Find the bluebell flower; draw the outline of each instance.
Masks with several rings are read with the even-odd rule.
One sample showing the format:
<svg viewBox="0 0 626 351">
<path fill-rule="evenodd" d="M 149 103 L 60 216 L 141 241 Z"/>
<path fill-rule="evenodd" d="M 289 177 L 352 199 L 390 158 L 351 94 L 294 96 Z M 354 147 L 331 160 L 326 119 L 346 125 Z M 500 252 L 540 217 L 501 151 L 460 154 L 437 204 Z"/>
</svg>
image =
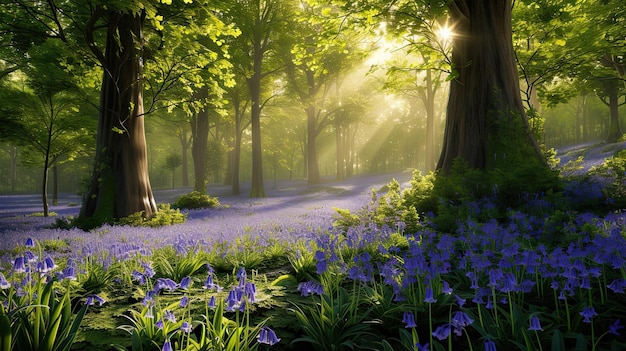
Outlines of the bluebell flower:
<svg viewBox="0 0 626 351">
<path fill-rule="evenodd" d="M 497 351 L 496 346 L 496 344 L 492 341 L 490 339 L 486 339 L 484 343 L 484 351 Z"/>
<path fill-rule="evenodd" d="M 216 304 L 215 306 L 215 296 L 211 296 L 211 297 L 208 303 L 208 307 L 211 308 L 215 308 Z"/>
<path fill-rule="evenodd" d="M 236 275 L 236 279 L 238 279 L 240 288 L 241 287 L 243 287 L 245 283 L 247 278 L 247 274 L 245 268 L 241 267 L 238 271 Z"/>
<path fill-rule="evenodd" d="M 162 351 L 174 351 L 171 345 L 171 343 L 169 340 L 165 342 L 163 346 Z"/>
<path fill-rule="evenodd" d="M 624 326 L 620 325 L 620 319 L 616 319 L 614 323 L 609 326 L 609 332 L 614 335 L 619 336 L 620 334 L 619 330 L 624 328 Z"/>
<path fill-rule="evenodd" d="M 461 336 L 463 331 L 466 326 L 468 326 L 473 323 L 473 321 L 466 313 L 461 311 L 458 311 L 453 314 L 451 321 L 451 324 L 454 329 L 454 333 L 459 336 Z"/>
<path fill-rule="evenodd" d="M 258 336 L 257 341 L 262 344 L 266 344 L 271 346 L 277 344 L 281 339 L 277 337 L 274 331 L 268 327 L 262 327 L 260 331 Z"/>
<path fill-rule="evenodd" d="M 72 266 L 68 266 L 64 268 L 62 272 L 62 279 L 75 280 L 77 279 L 75 273 L 75 268 Z"/>
<path fill-rule="evenodd" d="M 140 285 L 144 285 L 146 282 L 146 280 L 144 274 L 136 270 L 134 270 L 131 274 L 132 278 L 136 280 L 137 280 Z"/>
<path fill-rule="evenodd" d="M 152 278 L 155 274 L 155 272 L 153 268 L 147 263 L 142 263 L 142 265 L 144 269 L 143 275 L 148 278 Z"/>
<path fill-rule="evenodd" d="M 154 298 L 157 294 L 157 292 L 153 290 L 149 290 L 145 292 L 147 293 L 146 294 L 143 298 L 142 304 L 145 306 L 151 305 L 154 301 Z"/>
<path fill-rule="evenodd" d="M 4 275 L 0 272 L 0 289 L 4 290 L 10 288 L 11 286 L 11 285 L 6 279 Z"/>
<path fill-rule="evenodd" d="M 222 289 L 218 284 L 214 283 L 213 278 L 213 276 L 210 272 L 203 286 L 204 289 L 211 290 L 215 290 L 219 293 Z"/>
<path fill-rule="evenodd" d="M 155 292 L 159 292 L 161 290 L 165 290 L 169 292 L 171 292 L 175 291 L 177 287 L 177 283 L 172 280 L 173 279 L 167 278 L 158 278 L 155 284 L 154 288 Z"/>
<path fill-rule="evenodd" d="M 181 281 L 179 285 L 180 288 L 186 290 L 191 286 L 191 279 L 188 275 L 181 280 Z"/>
<path fill-rule="evenodd" d="M 435 303 L 438 301 L 434 298 L 432 288 L 430 287 L 426 287 L 425 290 L 425 295 L 424 302 L 427 303 Z"/>
<path fill-rule="evenodd" d="M 581 313 L 580 311 L 580 315 L 584 317 L 583 322 L 587 323 L 591 323 L 591 318 L 592 318 L 597 315 L 593 307 L 585 307 Z"/>
<path fill-rule="evenodd" d="M 86 305 L 91 306 L 95 304 L 96 303 L 99 305 L 97 306 L 102 306 L 106 301 L 102 298 L 99 296 L 95 294 L 90 294 L 92 295 L 88 295 L 85 303 Z"/>
<path fill-rule="evenodd" d="M 466 303 L 466 299 L 462 298 L 459 296 L 455 294 L 455 298 L 459 307 L 464 307 L 462 306 Z"/>
<path fill-rule="evenodd" d="M 183 322 L 180 328 L 180 330 L 186 333 L 190 333 L 192 330 L 192 326 L 189 322 L 185 321 L 186 322 Z"/>
<path fill-rule="evenodd" d="M 448 282 L 447 281 L 443 281 L 442 293 L 447 295 L 451 295 L 453 291 L 454 290 L 450 287 Z"/>
<path fill-rule="evenodd" d="M 188 297 L 185 293 L 185 296 L 184 294 L 180 301 L 179 306 L 184 308 L 185 307 L 188 305 L 189 299 L 188 301 Z"/>
<path fill-rule="evenodd" d="M 414 314 L 411 312 L 404 312 L 402 322 L 405 323 L 405 328 L 413 328 L 417 327 L 416 323 L 415 322 Z"/>
<path fill-rule="evenodd" d="M 308 282 L 303 282 L 298 284 L 297 290 L 300 291 L 301 295 L 305 297 L 307 297 L 312 294 L 321 295 L 325 294 L 324 293 L 324 289 L 322 285 L 314 281 L 306 281 Z"/>
<path fill-rule="evenodd" d="M 450 334 L 451 330 L 451 325 L 448 323 L 445 324 L 440 326 L 433 332 L 433 336 L 435 336 L 439 341 L 444 340 L 448 338 Z"/>
<path fill-rule="evenodd" d="M 619 279 L 615 279 L 606 287 L 608 288 L 614 292 L 620 294 L 624 294 L 624 288 L 626 288 L 626 280 L 625 280 L 621 278 L 617 278 Z"/>
<path fill-rule="evenodd" d="M 24 263 L 24 258 L 25 257 L 21 256 L 15 259 L 13 266 L 13 271 L 17 273 L 21 273 L 26 272 L 25 261 Z"/>
<path fill-rule="evenodd" d="M 25 243 L 25 247 L 35 247 L 35 243 L 33 238 L 29 237 L 29 239 L 28 237 Z"/>
<path fill-rule="evenodd" d="M 24 258 L 25 262 L 32 263 L 37 261 L 37 258 L 34 253 L 28 250 L 24 252 Z"/>
<path fill-rule="evenodd" d="M 541 327 L 539 318 L 538 317 L 533 315 L 533 316 L 530 317 L 530 327 L 527 329 L 530 331 L 543 331 L 542 327 Z"/>
<path fill-rule="evenodd" d="M 416 347 L 418 351 L 430 351 L 430 345 L 431 344 L 427 343 L 423 345 L 419 343 L 416 343 L 415 347 Z"/>
<path fill-rule="evenodd" d="M 256 285 L 255 284 L 250 282 L 246 282 L 244 289 L 245 295 L 248 300 L 254 302 L 255 300 L 256 289 Z"/>
<path fill-rule="evenodd" d="M 169 311 L 171 310 L 166 310 L 164 314 L 163 319 L 172 323 L 176 323 L 176 317 L 174 313 L 175 312 Z"/>
<path fill-rule="evenodd" d="M 163 325 L 164 325 L 163 319 L 158 320 L 155 324 L 155 327 L 158 329 L 162 330 L 163 329 Z"/>
</svg>

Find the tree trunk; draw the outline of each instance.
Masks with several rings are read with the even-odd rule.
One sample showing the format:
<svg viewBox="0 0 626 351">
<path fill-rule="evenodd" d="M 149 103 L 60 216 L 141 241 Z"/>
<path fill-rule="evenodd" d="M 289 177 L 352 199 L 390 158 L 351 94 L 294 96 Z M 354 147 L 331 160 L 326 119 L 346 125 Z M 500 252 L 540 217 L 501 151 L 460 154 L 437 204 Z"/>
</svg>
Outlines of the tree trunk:
<svg viewBox="0 0 626 351">
<path fill-rule="evenodd" d="M 17 147 L 13 146 L 10 146 L 9 152 L 10 158 L 10 170 L 11 192 L 14 193 L 16 192 L 18 179 L 17 174 L 17 162 L 19 153 Z"/>
<path fill-rule="evenodd" d="M 144 16 L 140 14 L 125 13 L 110 11 L 107 14 L 106 52 L 101 61 L 104 71 L 101 93 L 95 167 L 89 191 L 84 200 L 81 215 L 92 219 L 92 225 L 97 225 L 141 211 L 149 218 L 155 214 L 157 210 L 149 179 L 144 122 L 143 92 L 142 31 Z"/>
<path fill-rule="evenodd" d="M 442 152 L 437 167 L 445 172 L 450 170 L 455 159 L 460 158 L 476 169 L 484 169 L 496 167 L 507 159 L 507 155 L 519 157 L 519 161 L 533 158 L 543 160 L 540 150 L 531 133 L 522 104 L 512 42 L 511 13 L 511 0 L 494 0 L 490 1 L 470 0 L 456 0 L 449 3 L 451 20 L 454 25 L 452 64 L 456 75 L 450 84 L 450 91 Z"/>
<path fill-rule="evenodd" d="M 182 187 L 189 187 L 188 172 L 188 151 L 190 144 L 190 139 L 189 141 L 186 127 L 180 127 L 179 130 L 179 140 L 181 144 L 181 148 L 182 152 L 181 156 L 182 176 Z"/>
<path fill-rule="evenodd" d="M 336 153 L 336 180 L 345 180 L 345 148 L 343 143 L 345 139 L 344 136 L 342 123 L 338 119 L 335 122 L 335 131 Z M 336 117 L 339 118 L 339 116 Z"/>
<path fill-rule="evenodd" d="M 252 155 L 252 181 L 250 193 L 250 198 L 258 198 L 265 197 L 263 174 L 262 152 L 261 133 L 260 121 L 261 107 L 260 97 L 261 87 L 261 74 L 263 55 L 260 42 L 255 41 L 253 52 L 253 75 L 248 80 L 248 85 L 251 101 L 251 121 Z"/>
<path fill-rule="evenodd" d="M 53 186 L 52 204 L 56 206 L 58 203 L 58 181 L 59 177 L 58 172 L 58 167 L 56 164 L 52 167 L 53 173 Z"/>
<path fill-rule="evenodd" d="M 209 129 L 208 109 L 205 107 L 200 111 L 191 119 L 192 143 L 192 156 L 194 164 L 194 190 L 199 192 L 202 194 L 206 194 L 206 187 L 208 183 L 207 170 L 207 153 Z M 205 100 L 208 96 L 208 88 L 205 87 L 198 93 L 199 99 Z"/>
<path fill-rule="evenodd" d="M 613 143 L 617 142 L 623 133 L 621 126 L 619 113 L 618 90 L 618 84 L 619 84 L 617 80 L 609 80 L 604 83 L 604 89 L 607 96 L 607 104 L 609 108 L 610 113 L 608 134 L 606 140 L 607 143 Z"/>
<path fill-rule="evenodd" d="M 432 77 L 432 70 L 428 69 L 426 72 L 426 84 L 424 104 L 425 104 L 427 116 L 426 131 L 425 158 L 425 171 L 427 172 L 435 170 L 435 128 L 435 96 L 437 88 L 434 85 Z"/>
</svg>

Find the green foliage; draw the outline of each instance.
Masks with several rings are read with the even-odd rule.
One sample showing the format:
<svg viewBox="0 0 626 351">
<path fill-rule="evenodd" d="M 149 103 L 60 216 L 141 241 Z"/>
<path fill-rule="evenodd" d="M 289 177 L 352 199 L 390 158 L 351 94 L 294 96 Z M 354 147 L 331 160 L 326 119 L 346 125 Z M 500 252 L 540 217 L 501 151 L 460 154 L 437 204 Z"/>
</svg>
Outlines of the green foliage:
<svg viewBox="0 0 626 351">
<path fill-rule="evenodd" d="M 340 228 L 344 231 L 351 227 L 355 227 L 372 223 L 380 227 L 396 228 L 402 232 L 413 233 L 417 232 L 421 227 L 419 215 L 414 203 L 407 202 L 403 196 L 399 183 L 394 179 L 384 188 L 388 191 L 383 195 L 378 197 L 378 192 L 372 188 L 372 193 L 371 200 L 368 206 L 353 214 L 349 210 L 334 208 L 337 213 L 334 217 L 334 226 Z M 415 177 L 422 177 L 417 170 Z"/>
<path fill-rule="evenodd" d="M 172 247 L 164 247 L 154 252 L 153 257 L 155 268 L 156 276 L 161 277 L 169 278 L 175 281 L 179 281 L 185 277 L 192 276 L 207 264 L 207 256 L 190 247 L 186 252 L 177 252 L 177 250 Z"/>
<path fill-rule="evenodd" d="M 602 183 L 606 184 L 605 194 L 608 199 L 610 207 L 613 208 L 620 209 L 626 207 L 626 149 L 618 151 L 611 157 L 605 160 L 601 165 L 594 167 L 589 171 L 590 175 L 601 179 Z"/>
<path fill-rule="evenodd" d="M 325 293 L 319 296 L 319 300 L 310 305 L 302 307 L 294 304 L 292 310 L 295 314 L 304 333 L 303 337 L 295 339 L 293 343 L 304 342 L 310 344 L 314 350 L 322 351 L 333 350 L 339 351 L 344 350 L 376 350 L 378 345 L 374 342 L 381 340 L 375 333 L 374 325 L 381 322 L 368 319 L 369 312 L 360 310 L 366 301 L 359 294 L 351 293 L 346 289 L 336 285 L 341 279 L 337 280 L 338 276 L 330 277 L 333 273 L 326 272 L 321 278 Z M 314 295 L 312 299 L 318 299 Z"/>
<path fill-rule="evenodd" d="M 54 279 L 44 284 L 43 279 L 39 279 L 30 294 L 24 298 L 19 298 L 11 293 L 8 298 L 9 309 L 0 303 L 0 322 L 2 339 L 0 349 L 4 350 L 63 351 L 69 351 L 88 306 L 84 304 L 75 316 L 72 312 L 72 305 L 69 295 L 69 289 L 61 297 L 57 296 L 54 287 L 58 283 Z M 32 302 L 27 298 L 33 298 Z"/>
<path fill-rule="evenodd" d="M 179 209 L 170 208 L 170 204 L 159 204 L 159 210 L 150 218 L 146 218 L 143 211 L 135 213 L 127 217 L 116 220 L 114 224 L 120 225 L 139 226 L 156 227 L 184 223 L 187 218 L 187 214 L 181 213 Z"/>
<path fill-rule="evenodd" d="M 201 193 L 197 191 L 192 191 L 191 193 L 179 196 L 171 206 L 175 209 L 188 209 L 209 208 L 213 208 L 219 206 L 220 204 L 217 198 Z"/>
</svg>

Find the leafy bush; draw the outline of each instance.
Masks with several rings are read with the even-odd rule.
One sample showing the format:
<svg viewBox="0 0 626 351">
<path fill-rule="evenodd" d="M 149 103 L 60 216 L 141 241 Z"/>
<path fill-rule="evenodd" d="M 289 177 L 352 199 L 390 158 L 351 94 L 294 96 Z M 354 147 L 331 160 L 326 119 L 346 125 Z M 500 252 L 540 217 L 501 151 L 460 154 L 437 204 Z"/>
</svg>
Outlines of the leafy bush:
<svg viewBox="0 0 626 351">
<path fill-rule="evenodd" d="M 129 216 L 117 220 L 115 224 L 121 225 L 138 226 L 159 227 L 168 225 L 184 223 L 187 218 L 187 214 L 182 213 L 177 209 L 172 209 L 169 204 L 158 204 L 158 211 L 151 218 L 146 218 L 143 211 L 135 213 Z"/>
<path fill-rule="evenodd" d="M 209 208 L 213 208 L 221 205 L 216 197 L 212 197 L 206 194 L 203 194 L 197 191 L 194 191 L 188 194 L 182 195 L 176 199 L 174 203 L 172 203 L 172 208 L 177 209 L 188 209 Z"/>
</svg>

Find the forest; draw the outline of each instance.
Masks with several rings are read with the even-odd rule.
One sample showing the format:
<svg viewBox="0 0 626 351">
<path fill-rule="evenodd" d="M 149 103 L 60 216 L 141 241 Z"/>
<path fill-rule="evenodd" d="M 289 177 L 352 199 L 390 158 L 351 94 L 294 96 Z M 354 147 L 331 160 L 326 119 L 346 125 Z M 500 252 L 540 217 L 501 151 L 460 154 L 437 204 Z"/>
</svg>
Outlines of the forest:
<svg viewBox="0 0 626 351">
<path fill-rule="evenodd" d="M 544 350 L 626 350 L 623 328 L 625 275 L 626 141 L 622 127 L 626 94 L 626 5 L 620 0 L 81 0 L 0 0 L 0 200 L 7 203 L 0 210 L 0 302 L 0 350 L 260 350 L 265 348 L 319 350 Z M 38 195 L 37 211 L 20 212 L 25 196 Z M 161 203 L 154 194 L 177 194 L 178 198 Z M 68 210 L 66 198 L 80 199 Z M 297 188 L 281 188 L 280 184 L 298 184 Z"/>
</svg>

